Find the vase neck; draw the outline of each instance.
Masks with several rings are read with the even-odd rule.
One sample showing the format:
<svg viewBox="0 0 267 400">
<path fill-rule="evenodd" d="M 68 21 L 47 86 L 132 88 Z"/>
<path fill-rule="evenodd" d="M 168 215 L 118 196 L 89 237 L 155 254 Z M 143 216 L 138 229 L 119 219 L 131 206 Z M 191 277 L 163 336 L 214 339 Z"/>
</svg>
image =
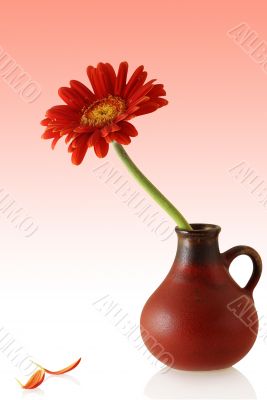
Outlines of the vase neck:
<svg viewBox="0 0 267 400">
<path fill-rule="evenodd" d="M 179 265 L 207 265 L 218 264 L 220 257 L 218 238 L 220 230 L 220 227 L 215 225 L 199 224 L 191 224 L 193 231 L 188 231 L 176 229 L 178 237 L 178 246 L 177 250 L 176 259 Z"/>
</svg>

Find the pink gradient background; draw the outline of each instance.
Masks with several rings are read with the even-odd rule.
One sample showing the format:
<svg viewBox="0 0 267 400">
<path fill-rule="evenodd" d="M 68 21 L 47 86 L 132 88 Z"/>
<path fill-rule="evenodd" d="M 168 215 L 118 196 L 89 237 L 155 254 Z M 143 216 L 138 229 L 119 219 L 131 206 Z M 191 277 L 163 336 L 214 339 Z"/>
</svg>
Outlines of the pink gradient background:
<svg viewBox="0 0 267 400">
<path fill-rule="evenodd" d="M 216 223 L 222 226 L 221 243 L 222 250 L 241 243 L 253 246 L 265 257 L 267 209 L 258 204 L 256 199 L 229 174 L 228 169 L 245 160 L 267 181 L 266 151 L 267 137 L 267 74 L 227 36 L 227 31 L 244 21 L 256 31 L 263 40 L 267 40 L 266 3 L 257 1 L 251 2 L 176 1 L 168 0 L 160 2 L 137 0 L 132 4 L 122 1 L 35 2 L 26 0 L 22 2 L 7 1 L 1 6 L 0 44 L 42 87 L 42 95 L 32 104 L 25 103 L 1 79 L 0 84 L 1 110 L 1 179 L 0 183 L 39 224 L 39 230 L 32 238 L 26 239 L 2 217 L 0 227 L 2 235 L 1 264 L 3 269 L 1 281 L 2 290 L 48 291 L 56 292 L 89 290 L 104 291 L 103 286 L 137 296 L 140 306 L 168 270 L 174 256 L 176 245 L 175 237 L 166 242 L 160 242 L 91 171 L 103 162 L 90 153 L 80 167 L 73 166 L 63 141 L 52 153 L 47 142 L 39 140 L 43 129 L 38 124 L 49 107 L 61 102 L 57 94 L 58 87 L 66 85 L 71 78 L 87 83 L 86 66 L 107 60 L 117 68 L 120 60 L 128 60 L 131 70 L 143 63 L 150 76 L 165 84 L 169 105 L 155 113 L 134 120 L 140 134 L 128 148 L 129 154 L 157 186 L 171 199 L 190 221 Z M 127 173 L 111 150 L 107 158 L 127 177 Z"/>
</svg>

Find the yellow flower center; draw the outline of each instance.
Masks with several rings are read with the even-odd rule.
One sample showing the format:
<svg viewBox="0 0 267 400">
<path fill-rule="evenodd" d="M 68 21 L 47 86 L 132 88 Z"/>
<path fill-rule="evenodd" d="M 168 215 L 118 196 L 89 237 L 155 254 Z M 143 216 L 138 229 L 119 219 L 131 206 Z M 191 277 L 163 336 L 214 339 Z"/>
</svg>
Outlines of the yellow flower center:
<svg viewBox="0 0 267 400">
<path fill-rule="evenodd" d="M 98 127 L 102 127 L 108 124 L 114 120 L 114 118 L 121 114 L 125 111 L 126 107 L 125 101 L 121 98 L 116 96 L 109 95 L 108 97 L 100 100 L 98 100 L 88 107 L 84 112 L 81 118 L 81 125 L 88 125 Z"/>
</svg>

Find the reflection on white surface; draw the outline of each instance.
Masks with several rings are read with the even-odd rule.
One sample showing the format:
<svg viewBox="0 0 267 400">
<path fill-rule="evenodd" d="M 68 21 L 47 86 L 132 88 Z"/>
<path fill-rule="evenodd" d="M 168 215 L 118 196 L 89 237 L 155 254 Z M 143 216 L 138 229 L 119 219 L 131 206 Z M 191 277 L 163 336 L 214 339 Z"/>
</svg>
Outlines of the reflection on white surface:
<svg viewBox="0 0 267 400">
<path fill-rule="evenodd" d="M 145 395 L 150 398 L 155 399 L 179 399 L 183 398 L 188 399 L 245 399 L 255 399 L 257 398 L 254 390 L 251 384 L 245 376 L 241 372 L 234 368 L 230 368 L 216 371 L 202 372 L 193 372 L 173 370 L 168 371 L 166 367 L 166 372 L 164 375 L 164 370 L 157 373 L 150 379 L 145 388 Z"/>
<path fill-rule="evenodd" d="M 47 381 L 52 379 L 53 380 L 59 380 L 69 382 L 74 384 L 80 386 L 80 381 L 76 378 L 74 376 L 68 375 L 48 375 L 45 380 Z"/>
<path fill-rule="evenodd" d="M 79 386 L 80 386 L 80 381 L 76 378 L 70 375 L 57 375 L 59 376 L 53 375 L 48 375 L 50 376 L 46 376 L 45 380 L 44 385 L 49 381 L 53 380 L 64 381 L 69 382 L 69 384 L 73 384 Z M 29 400 L 44 396 L 45 394 L 45 390 L 39 387 L 33 390 L 23 390 L 21 394 L 22 399 L 23 398 L 25 397 L 29 399 Z"/>
<path fill-rule="evenodd" d="M 21 393 L 21 397 L 24 398 L 28 398 L 29 400 L 37 397 L 35 396 L 41 397 L 45 394 L 43 390 L 39 388 L 37 388 L 33 390 L 23 390 Z"/>
</svg>

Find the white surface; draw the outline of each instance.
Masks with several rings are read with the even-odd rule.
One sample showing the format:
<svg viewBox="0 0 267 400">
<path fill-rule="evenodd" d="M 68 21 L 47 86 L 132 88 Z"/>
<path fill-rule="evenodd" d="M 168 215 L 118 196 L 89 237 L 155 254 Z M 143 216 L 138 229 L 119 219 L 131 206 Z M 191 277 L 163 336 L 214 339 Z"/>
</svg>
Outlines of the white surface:
<svg viewBox="0 0 267 400">
<path fill-rule="evenodd" d="M 219 372 L 203 373 L 190 373 L 174 371 L 163 374 L 160 364 L 154 365 L 123 334 L 123 325 L 115 327 L 116 319 L 104 315 L 94 303 L 104 296 L 109 296 L 127 316 L 127 321 L 133 326 L 138 323 L 142 308 L 146 300 L 166 275 L 172 263 L 176 249 L 176 236 L 162 243 L 137 219 L 122 207 L 121 213 L 125 218 L 110 215 L 106 221 L 90 220 L 84 222 L 84 212 L 80 209 L 80 214 L 71 212 L 57 221 L 55 214 L 39 216 L 40 231 L 30 238 L 25 238 L 4 220 L 0 226 L 3 240 L 0 258 L 2 277 L 0 281 L 0 327 L 4 327 L 15 340 L 16 347 L 20 345 L 38 362 L 50 369 L 59 369 L 82 357 L 82 363 L 67 376 L 49 378 L 35 391 L 23 391 L 14 380 L 15 376 L 26 382 L 22 371 L 15 367 L 6 353 L 0 352 L 0 398 L 7 400 L 22 398 L 37 399 L 105 400 L 182 399 L 194 398 L 223 399 L 266 399 L 267 391 L 266 366 L 267 346 L 267 330 L 265 326 L 266 294 L 264 282 L 265 270 L 259 285 L 255 291 L 255 299 L 262 326 L 261 334 L 251 352 L 233 368 Z M 235 235 L 231 238 L 232 224 L 229 220 L 221 234 L 220 241 L 222 251 L 234 245 L 243 243 L 252 245 L 252 232 L 236 228 Z M 249 277 L 251 266 L 247 257 L 240 257 L 231 270 L 238 282 L 244 284 Z M 254 237 L 255 246 L 265 258 L 264 237 Z M 257 246 L 258 239 L 262 241 L 262 246 Z"/>
<path fill-rule="evenodd" d="M 107 294 L 98 292 L 84 293 L 41 293 L 31 292 L 27 295 L 20 293 L 1 295 L 2 325 L 8 330 L 15 340 L 16 345 L 22 344 L 25 351 L 30 352 L 34 359 L 51 369 L 63 368 L 81 356 L 83 360 L 76 370 L 63 377 L 50 377 L 35 391 L 22 391 L 13 378 L 17 376 L 26 381 L 25 373 L 14 366 L 7 354 L 0 353 L 0 390 L 1 398 L 10 399 L 24 398 L 37 399 L 41 398 L 50 399 L 62 398 L 67 399 L 134 399 L 171 399 L 194 398 L 223 399 L 266 398 L 267 391 L 266 370 L 265 366 L 267 345 L 260 337 L 249 355 L 233 368 L 207 373 L 192 373 L 180 371 L 166 371 L 158 364 L 152 366 L 152 359 L 147 359 L 123 333 L 123 324 L 115 326 L 118 320 L 111 316 L 105 316 L 99 305 L 91 304 Z M 139 299 L 124 293 L 115 295 L 109 294 L 127 315 L 127 319 L 133 324 L 138 323 Z"/>
</svg>

